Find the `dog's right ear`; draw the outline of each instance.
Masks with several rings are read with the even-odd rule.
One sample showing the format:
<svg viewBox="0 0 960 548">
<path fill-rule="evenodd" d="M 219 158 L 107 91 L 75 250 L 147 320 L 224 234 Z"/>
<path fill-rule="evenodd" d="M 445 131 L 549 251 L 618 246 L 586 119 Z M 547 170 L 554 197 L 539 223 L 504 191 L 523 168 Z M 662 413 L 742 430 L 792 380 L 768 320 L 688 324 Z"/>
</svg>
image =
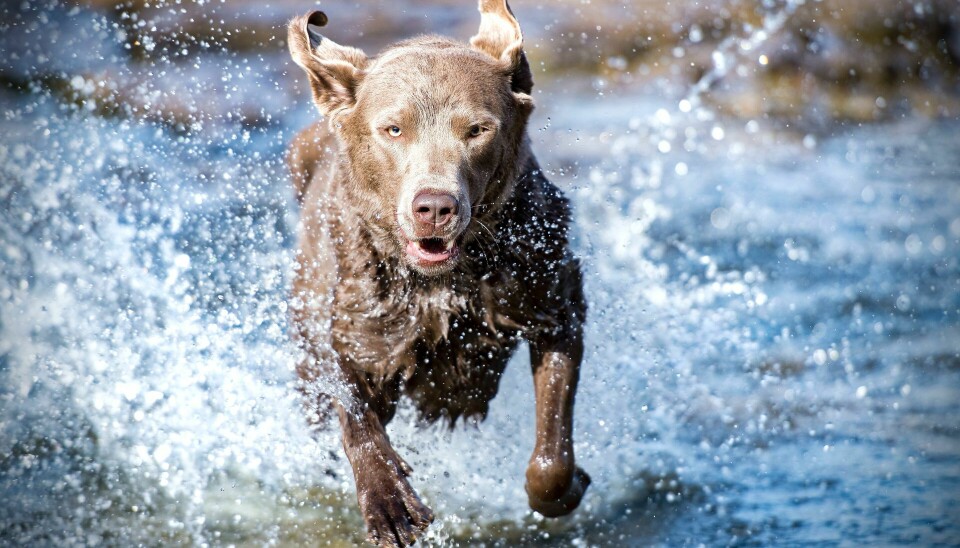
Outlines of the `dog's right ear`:
<svg viewBox="0 0 960 548">
<path fill-rule="evenodd" d="M 368 60 L 364 52 L 356 48 L 340 45 L 321 35 L 319 29 L 327 24 L 329 18 L 321 11 L 313 11 L 292 20 L 288 26 L 288 45 L 292 58 L 306 73 L 309 79 L 314 100 L 323 115 L 328 115 L 340 109 L 350 107 L 355 101 L 356 92 Z"/>
</svg>

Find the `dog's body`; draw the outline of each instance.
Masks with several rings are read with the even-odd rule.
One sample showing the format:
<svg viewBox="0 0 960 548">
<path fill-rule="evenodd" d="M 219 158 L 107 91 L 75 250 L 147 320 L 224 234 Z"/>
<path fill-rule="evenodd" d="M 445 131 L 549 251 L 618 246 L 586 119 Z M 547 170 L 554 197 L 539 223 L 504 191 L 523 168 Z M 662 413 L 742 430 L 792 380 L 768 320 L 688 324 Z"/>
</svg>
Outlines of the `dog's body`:
<svg viewBox="0 0 960 548">
<path fill-rule="evenodd" d="M 540 172 L 526 137 L 526 120 L 532 108 L 530 69 L 523 54 L 519 28 L 505 2 L 481 1 L 482 28 L 469 47 L 442 38 L 425 37 L 398 44 L 371 60 L 358 50 L 337 45 L 315 32 L 327 19 L 318 11 L 291 22 L 290 52 L 309 77 L 315 100 L 330 124 L 315 124 L 296 137 L 289 155 L 295 185 L 303 205 L 302 233 L 293 296 L 294 321 L 306 355 L 298 370 L 315 416 L 331 395 L 339 413 L 345 450 L 354 470 L 360 504 L 372 541 L 386 545 L 410 545 L 433 518 L 405 479 L 411 469 L 391 448 L 384 429 L 401 395 L 409 396 L 425 421 L 446 420 L 452 427 L 459 417 L 483 419 L 510 356 L 521 340 L 529 341 L 537 404 L 537 441 L 528 469 L 526 486 L 531 507 L 550 517 L 569 513 L 578 505 L 590 478 L 575 465 L 572 442 L 573 403 L 582 351 L 582 325 L 586 314 L 578 263 L 567 250 L 568 202 Z"/>
</svg>

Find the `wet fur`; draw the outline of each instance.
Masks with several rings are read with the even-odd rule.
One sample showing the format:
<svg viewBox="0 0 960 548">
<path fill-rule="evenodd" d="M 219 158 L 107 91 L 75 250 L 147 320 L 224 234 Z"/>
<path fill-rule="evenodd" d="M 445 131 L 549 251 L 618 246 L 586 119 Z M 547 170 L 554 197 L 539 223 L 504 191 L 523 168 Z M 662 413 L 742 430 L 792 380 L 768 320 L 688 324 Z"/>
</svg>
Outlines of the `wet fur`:
<svg viewBox="0 0 960 548">
<path fill-rule="evenodd" d="M 339 279 L 332 308 L 338 312 L 330 319 L 315 318 L 316 310 L 304 310 L 297 314 L 299 326 L 332 324 L 335 354 L 362 372 L 371 393 L 383 393 L 376 413 L 389 421 L 401 392 L 412 399 L 424 420 L 431 422 L 444 418 L 452 428 L 459 417 L 483 419 L 498 386 L 501 374 L 518 342 L 537 333 L 557 333 L 583 323 L 585 312 L 578 263 L 567 251 L 567 232 L 570 220 L 569 200 L 545 178 L 529 154 L 508 197 L 494 196 L 503 205 L 479 204 L 488 211 L 474 218 L 460 264 L 451 272 L 436 279 L 413 272 L 388 251 L 394 246 L 391 237 L 364 225 L 363 216 L 353 208 L 342 207 L 351 203 L 340 172 L 325 181 L 324 156 L 317 150 L 337 151 L 321 121 L 302 131 L 294 140 L 288 158 L 294 182 L 307 181 L 305 228 L 327 213 L 324 203 L 337 202 L 340 213 L 327 216 L 328 230 L 304 230 L 302 248 L 323 247 L 334 254 Z M 304 252 L 301 256 L 301 272 L 313 271 L 313 276 L 298 275 L 293 294 L 316 292 L 314 257 Z M 311 378 L 315 375 L 301 371 L 302 377 Z M 523 213 L 535 210 L 535 217 Z"/>
<path fill-rule="evenodd" d="M 544 176 L 531 151 L 525 128 L 532 108 L 530 68 L 523 53 L 519 26 L 503 0 L 480 0 L 481 26 L 470 47 L 432 35 L 402 42 L 369 59 L 358 49 L 338 45 L 317 33 L 327 16 L 317 11 L 290 22 L 289 41 L 292 56 L 308 77 L 313 97 L 326 119 L 310 125 L 293 140 L 287 158 L 303 217 L 291 302 L 295 334 L 304 355 L 297 368 L 310 417 L 322 418 L 333 403 L 341 422 L 344 448 L 354 470 L 358 499 L 372 542 L 386 546 L 412 545 L 434 517 L 407 481 L 411 469 L 390 445 L 385 429 L 402 395 L 411 399 L 424 422 L 442 421 L 452 428 L 460 420 L 483 420 L 508 360 L 523 339 L 529 342 L 536 400 L 537 437 L 525 478 L 530 507 L 552 518 L 576 509 L 591 479 L 573 461 L 573 401 L 583 352 L 582 328 L 586 313 L 579 264 L 568 250 L 569 202 Z M 413 243 L 404 225 L 411 189 L 451 188 L 462 205 L 443 237 L 459 241 L 459 256 L 435 268 L 416 263 L 404 249 Z M 404 142 L 387 139 L 377 129 L 378 120 L 387 116 L 411 132 Z M 462 118 L 488 124 L 476 139 L 465 136 Z"/>
</svg>

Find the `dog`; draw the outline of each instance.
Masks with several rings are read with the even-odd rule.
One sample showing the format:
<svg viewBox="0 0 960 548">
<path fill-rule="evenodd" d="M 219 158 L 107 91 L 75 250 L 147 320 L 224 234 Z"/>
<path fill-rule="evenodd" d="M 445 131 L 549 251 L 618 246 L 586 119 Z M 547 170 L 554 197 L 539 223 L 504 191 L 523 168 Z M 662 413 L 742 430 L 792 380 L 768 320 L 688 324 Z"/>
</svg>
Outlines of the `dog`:
<svg viewBox="0 0 960 548">
<path fill-rule="evenodd" d="M 580 265 L 567 246 L 571 207 L 562 192 L 547 180 L 532 153 L 526 127 L 533 106 L 531 69 L 525 55 L 520 27 L 505 0 L 480 0 L 480 29 L 467 45 L 439 36 L 422 36 L 391 45 L 374 58 L 319 34 L 329 18 L 318 10 L 291 20 L 287 40 L 293 60 L 306 73 L 313 99 L 323 117 L 294 138 L 287 157 L 303 214 L 291 300 L 293 331 L 303 353 L 297 369 L 309 416 L 318 421 L 331 406 L 338 414 L 344 449 L 355 475 L 357 496 L 370 542 L 384 546 L 411 546 L 434 518 L 409 483 L 410 467 L 393 448 L 384 429 L 395 413 L 399 397 L 408 397 L 426 423 L 483 420 L 508 360 L 521 341 L 528 341 L 536 403 L 536 440 L 524 483 L 530 508 L 547 517 L 567 515 L 578 506 L 591 478 L 574 462 L 573 409 L 581 359 L 586 310 Z"/>
</svg>

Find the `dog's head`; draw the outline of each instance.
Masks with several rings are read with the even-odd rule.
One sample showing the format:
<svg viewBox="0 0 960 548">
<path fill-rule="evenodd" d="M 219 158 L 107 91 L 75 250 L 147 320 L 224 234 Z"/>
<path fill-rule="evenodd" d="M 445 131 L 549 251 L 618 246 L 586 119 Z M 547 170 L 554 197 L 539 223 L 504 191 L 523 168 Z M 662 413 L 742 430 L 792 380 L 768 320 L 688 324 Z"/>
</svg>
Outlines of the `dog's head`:
<svg viewBox="0 0 960 548">
<path fill-rule="evenodd" d="M 531 70 L 523 52 L 520 28 L 505 0 L 480 0 L 481 24 L 469 46 L 438 37 L 422 37 L 394 45 L 372 59 L 356 48 L 341 46 L 318 33 L 327 22 L 326 14 L 316 11 L 291 21 L 288 36 L 292 57 L 308 76 L 315 102 L 338 136 L 349 181 L 349 192 L 367 220 L 390 237 L 394 251 L 415 270 L 427 275 L 441 274 L 453 268 L 465 242 L 476 235 L 481 216 L 494 211 L 511 193 L 528 117 L 533 107 Z"/>
</svg>

